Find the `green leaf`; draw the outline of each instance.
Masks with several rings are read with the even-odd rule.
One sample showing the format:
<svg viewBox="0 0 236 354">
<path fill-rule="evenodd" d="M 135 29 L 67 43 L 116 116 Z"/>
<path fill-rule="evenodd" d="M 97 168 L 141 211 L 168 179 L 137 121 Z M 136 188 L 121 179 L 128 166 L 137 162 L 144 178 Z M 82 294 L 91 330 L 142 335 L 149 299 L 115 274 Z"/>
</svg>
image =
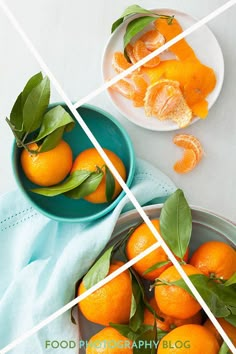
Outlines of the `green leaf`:
<svg viewBox="0 0 236 354">
<path fill-rule="evenodd" d="M 140 292 L 141 294 L 140 303 L 142 303 L 142 306 L 147 308 L 153 315 L 161 321 L 163 321 L 163 318 L 158 315 L 146 299 L 146 297 L 143 286 L 138 275 L 137 274 L 131 267 L 130 269 L 131 274 L 132 272 L 132 277 L 136 279 L 136 281 L 139 286 Z"/>
<path fill-rule="evenodd" d="M 103 253 L 103 254 L 95 263 L 90 269 L 84 277 L 83 280 L 84 285 L 87 291 L 89 289 L 100 281 L 104 279 L 107 275 L 109 271 L 111 259 L 111 255 L 113 250 L 113 246 L 109 248 Z"/>
<path fill-rule="evenodd" d="M 131 21 L 127 26 L 125 35 L 124 36 L 124 48 L 128 45 L 133 37 L 141 31 L 149 24 L 155 20 L 157 19 L 157 17 L 145 16 L 144 17 L 140 17 Z"/>
<path fill-rule="evenodd" d="M 111 33 L 113 33 L 123 22 L 127 17 L 136 14 L 153 14 L 152 12 L 143 8 L 138 5 L 130 5 L 132 6 L 128 6 L 122 14 L 120 18 L 119 18 L 112 24 Z"/>
<path fill-rule="evenodd" d="M 136 340 L 133 344 L 133 354 L 140 354 L 140 352 L 143 354 L 152 354 L 157 352 L 157 343 L 158 345 L 157 338 L 157 332 L 155 326 L 151 329 L 145 332 L 136 338 Z M 135 344 L 136 342 L 136 346 Z"/>
<path fill-rule="evenodd" d="M 226 354 L 230 353 L 230 351 L 226 343 L 224 341 L 223 344 L 222 344 L 218 353 L 219 354 Z"/>
<path fill-rule="evenodd" d="M 145 270 L 145 272 L 143 272 L 143 276 L 144 275 L 153 271 L 162 267 L 163 266 L 167 265 L 167 264 L 171 263 L 170 260 L 165 261 L 159 262 L 157 263 Z"/>
<path fill-rule="evenodd" d="M 228 286 L 236 284 L 236 272 L 230 277 L 231 278 L 227 280 L 224 284 L 226 286 Z"/>
<path fill-rule="evenodd" d="M 23 108 L 23 121 L 24 129 L 27 133 L 27 134 L 32 132 L 40 127 L 42 120 L 44 114 L 49 103 L 50 95 L 50 84 L 49 80 L 46 76 L 37 86 L 32 89 L 27 98 Z"/>
<path fill-rule="evenodd" d="M 102 171 L 97 172 L 96 170 L 96 172 L 92 172 L 85 182 L 78 187 L 64 194 L 68 197 L 74 199 L 79 199 L 84 197 L 90 194 L 96 190 L 101 182 L 104 175 Z"/>
<path fill-rule="evenodd" d="M 36 138 L 34 141 L 35 142 L 39 141 L 55 131 L 55 130 L 62 127 L 67 128 L 67 132 L 68 131 L 74 128 L 75 123 L 71 116 L 70 115 L 62 106 L 58 105 L 50 110 L 44 115 L 38 136 Z"/>
<path fill-rule="evenodd" d="M 191 211 L 189 206 L 186 200 L 182 190 L 179 189 L 171 195 L 166 201 L 161 211 L 160 220 L 160 227 L 162 236 L 165 241 L 175 255 L 183 259 L 188 247 L 190 241 L 192 230 L 192 220 Z"/>
<path fill-rule="evenodd" d="M 119 324 L 113 323 L 109 323 L 109 327 L 110 326 L 116 329 L 120 334 L 129 339 L 133 341 L 134 341 L 141 335 L 148 331 L 152 330 L 153 328 L 153 326 L 147 325 L 142 324 L 136 332 L 132 330 L 129 326 L 130 325 Z"/>
<path fill-rule="evenodd" d="M 21 141 L 22 133 L 24 132 L 21 132 L 17 130 L 16 131 L 14 124 L 13 126 L 11 122 L 6 116 L 6 119 L 5 119 L 11 130 L 16 140 L 16 142 L 18 146 L 18 147 L 22 147 L 22 143 Z"/>
<path fill-rule="evenodd" d="M 196 274 L 188 276 L 212 312 L 216 317 L 226 317 L 230 315 L 235 311 L 236 305 L 236 294 L 235 290 L 231 289 L 230 287 L 226 287 L 222 284 L 218 283 L 204 275 L 200 274 Z M 171 283 L 175 285 L 179 286 L 187 291 L 192 294 L 188 287 L 182 278 L 179 280 Z"/>
<path fill-rule="evenodd" d="M 136 331 L 139 329 L 143 322 L 144 316 L 144 304 L 142 300 L 142 293 L 140 289 L 140 285 L 139 284 L 134 276 L 132 276 L 132 296 L 131 311 L 129 324 L 130 328 L 134 331 Z"/>
<path fill-rule="evenodd" d="M 36 74 L 29 79 L 22 92 L 22 110 L 24 106 L 24 105 L 29 94 L 43 79 L 43 76 L 41 72 L 40 72 Z"/>
<path fill-rule="evenodd" d="M 236 315 L 231 315 L 233 314 L 230 315 L 226 317 L 223 318 L 232 325 L 236 327 Z"/>
<path fill-rule="evenodd" d="M 106 178 L 106 198 L 108 202 L 111 202 L 114 194 L 115 188 L 115 181 L 114 177 L 107 166 L 105 166 Z"/>
<path fill-rule="evenodd" d="M 43 195 L 44 196 L 51 197 L 59 195 L 69 191 L 77 187 L 83 183 L 91 174 L 91 172 L 83 170 L 79 170 L 81 171 L 76 171 L 71 174 L 65 181 L 60 184 L 50 187 L 32 189 L 31 191 L 37 194 Z"/>
<path fill-rule="evenodd" d="M 65 129 L 64 125 L 63 127 L 58 128 L 46 137 L 43 142 L 41 146 L 40 145 L 40 149 L 39 153 L 46 152 L 56 147 L 61 140 Z"/>
<path fill-rule="evenodd" d="M 15 131 L 19 139 L 22 137 L 23 133 L 23 121 L 22 102 L 22 92 L 17 98 L 14 104 L 10 114 L 11 129 Z"/>
<path fill-rule="evenodd" d="M 129 325 L 118 324 L 110 322 L 109 325 L 110 326 L 115 329 L 122 335 L 127 338 L 133 341 L 138 337 L 138 334 L 135 333 L 129 326 Z"/>
</svg>

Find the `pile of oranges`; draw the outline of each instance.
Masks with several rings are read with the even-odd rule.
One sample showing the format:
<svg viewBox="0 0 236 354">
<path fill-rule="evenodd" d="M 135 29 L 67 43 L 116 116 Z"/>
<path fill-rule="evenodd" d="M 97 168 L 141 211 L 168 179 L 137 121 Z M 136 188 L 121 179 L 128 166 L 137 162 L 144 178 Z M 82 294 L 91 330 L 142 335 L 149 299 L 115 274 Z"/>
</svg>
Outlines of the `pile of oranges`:
<svg viewBox="0 0 236 354">
<path fill-rule="evenodd" d="M 153 312 L 149 308 L 145 308 L 143 314 L 143 325 L 153 326 L 155 322 L 158 331 L 164 331 L 155 353 L 160 354 L 204 354 L 217 354 L 223 341 L 217 331 L 203 312 L 199 303 L 184 289 L 171 283 L 181 278 L 177 271 L 162 249 L 158 248 L 133 265 L 133 269 L 142 281 L 152 284 L 154 289 L 152 298 L 148 300 Z M 133 353 L 132 345 L 134 342 L 131 337 L 120 330 L 116 326 L 112 327 L 111 323 L 128 325 L 132 309 L 132 286 L 131 273 L 128 269 L 94 292 L 79 303 L 79 309 L 86 319 L 106 327 L 93 336 L 89 340 L 86 352 L 88 354 L 105 353 L 109 354 L 128 353 Z M 190 257 L 188 249 L 182 260 L 178 259 L 183 269 L 188 276 L 195 274 L 203 274 L 216 281 L 224 281 L 230 278 L 236 271 L 236 251 L 229 245 L 219 241 L 211 241 L 203 243 Z M 135 228 L 126 241 L 125 251 L 127 257 L 130 261 L 157 241 L 145 223 Z M 236 328 L 221 317 L 218 321 L 236 346 Z M 112 261 L 108 275 L 118 269 L 123 263 L 119 261 Z M 82 279 L 78 289 L 78 295 L 82 294 L 87 290 Z M 157 218 L 151 221 L 160 234 L 160 224 Z M 106 345 L 109 341 L 113 341 L 113 348 Z M 160 267 L 149 271 L 158 263 L 160 263 Z M 96 348 L 95 342 L 100 344 Z"/>
<path fill-rule="evenodd" d="M 28 150 L 24 149 L 21 155 L 21 163 L 23 171 L 28 179 L 35 184 L 48 187 L 57 185 L 65 179 L 67 175 L 73 173 L 74 171 L 85 170 L 91 172 L 96 171 L 98 167 L 102 170 L 104 169 L 105 163 L 95 148 L 92 148 L 85 150 L 78 155 L 73 162 L 73 154 L 71 148 L 68 143 L 63 140 L 62 139 L 56 147 L 49 151 L 40 153 L 38 145 L 35 143 L 28 145 Z M 103 178 L 95 191 L 83 198 L 92 203 L 103 203 L 107 202 L 106 193 L 106 171 L 104 171 Z M 126 180 L 126 169 L 121 159 L 114 153 L 107 149 L 103 149 L 123 179 Z M 121 191 L 121 187 L 114 177 L 115 186 L 112 198 L 113 200 Z"/>
<path fill-rule="evenodd" d="M 184 38 L 168 49 L 176 59 L 163 60 L 163 58 L 156 56 L 143 65 L 131 75 L 113 85 L 112 89 L 117 91 L 122 95 L 132 101 L 135 107 L 143 107 L 147 117 L 155 117 L 161 120 L 170 119 L 177 123 L 180 128 L 186 127 L 191 121 L 194 116 L 205 118 L 208 113 L 208 103 L 206 99 L 208 95 L 212 92 L 216 84 L 216 77 L 214 71 L 210 68 L 202 64 L 196 56 L 193 50 L 186 41 Z M 117 74 L 127 69 L 182 32 L 182 28 L 175 18 L 170 25 L 165 19 L 158 18 L 154 23 L 154 28 L 141 35 L 136 41 L 127 45 L 125 49 L 125 55 L 121 52 L 115 52 L 113 56 L 112 65 Z"/>
</svg>

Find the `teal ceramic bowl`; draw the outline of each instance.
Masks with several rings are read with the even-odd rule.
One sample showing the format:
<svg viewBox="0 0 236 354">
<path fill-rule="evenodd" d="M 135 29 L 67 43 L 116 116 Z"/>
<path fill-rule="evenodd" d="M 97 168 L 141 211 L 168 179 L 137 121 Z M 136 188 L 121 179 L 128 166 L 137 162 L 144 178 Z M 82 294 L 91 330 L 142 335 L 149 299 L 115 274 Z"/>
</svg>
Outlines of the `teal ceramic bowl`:
<svg viewBox="0 0 236 354">
<path fill-rule="evenodd" d="M 36 194 L 30 191 L 30 189 L 37 187 L 26 178 L 21 167 L 20 159 L 21 149 L 18 148 L 14 142 L 12 158 L 13 170 L 19 188 L 35 208 L 40 212 L 50 218 L 62 222 L 88 222 L 102 217 L 111 211 L 117 205 L 124 195 L 124 190 L 112 203 L 93 204 L 82 199 L 78 200 L 71 199 L 62 195 L 54 197 L 47 197 Z M 117 120 L 108 113 L 99 108 L 89 105 L 84 105 L 78 108 L 78 112 L 97 139 L 101 146 L 112 151 L 120 157 L 126 167 L 127 177 L 126 184 L 130 186 L 134 177 L 135 167 L 135 156 L 132 143 L 127 133 Z M 63 139 L 69 143 L 72 149 L 74 158 L 81 152 L 93 146 L 86 134 L 76 121 L 75 128 L 70 132 L 64 134 Z M 63 104 L 59 103 L 70 113 L 68 107 Z M 49 107 L 55 106 L 55 103 Z"/>
</svg>

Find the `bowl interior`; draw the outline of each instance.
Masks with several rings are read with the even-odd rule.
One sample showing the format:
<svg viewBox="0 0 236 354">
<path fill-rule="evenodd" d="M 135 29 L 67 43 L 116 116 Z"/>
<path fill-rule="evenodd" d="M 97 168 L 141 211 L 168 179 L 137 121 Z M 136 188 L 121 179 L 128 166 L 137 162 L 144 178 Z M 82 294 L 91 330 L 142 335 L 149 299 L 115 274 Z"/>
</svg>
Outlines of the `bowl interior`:
<svg viewBox="0 0 236 354">
<path fill-rule="evenodd" d="M 200 209 L 195 207 L 191 207 L 192 212 L 193 226 L 192 235 L 190 243 L 190 255 L 202 244 L 207 241 L 216 240 L 227 243 L 234 247 L 236 246 L 236 226 L 231 223 L 231 222 L 208 211 Z M 126 234 L 131 227 L 138 224 L 143 221 L 136 210 L 134 210 L 123 214 L 119 219 L 115 228 L 110 243 L 112 244 L 116 238 L 116 240 Z M 82 340 L 87 341 L 96 333 L 104 327 L 90 322 L 79 312 L 80 335 Z M 144 208 L 145 211 L 150 218 L 159 218 L 162 205 L 158 204 L 159 205 L 152 205 Z M 85 354 L 84 348 L 81 348 L 81 354 Z M 146 284 L 148 289 L 149 282 L 147 280 Z"/>
<path fill-rule="evenodd" d="M 20 158 L 21 151 L 14 144 L 13 153 L 13 168 L 17 182 L 23 192 L 38 210 L 49 217 L 61 221 L 90 221 L 102 216 L 111 210 L 124 195 L 123 191 L 112 203 L 94 204 L 90 203 L 84 200 L 74 200 L 61 195 L 52 198 L 46 197 L 30 192 L 31 188 L 37 187 L 26 178 L 21 167 Z M 86 105 L 78 108 L 79 113 L 102 147 L 111 150 L 120 157 L 126 167 L 127 175 L 127 183 L 130 187 L 134 174 L 135 166 L 135 159 L 132 144 L 127 134 L 117 121 L 109 114 L 95 107 Z M 74 158 L 81 152 L 86 149 L 93 147 L 91 142 L 78 123 L 76 122 L 75 128 L 70 132 L 64 134 L 63 139 L 69 143 L 72 149 Z M 70 113 L 69 109 L 63 105 L 66 110 Z"/>
</svg>

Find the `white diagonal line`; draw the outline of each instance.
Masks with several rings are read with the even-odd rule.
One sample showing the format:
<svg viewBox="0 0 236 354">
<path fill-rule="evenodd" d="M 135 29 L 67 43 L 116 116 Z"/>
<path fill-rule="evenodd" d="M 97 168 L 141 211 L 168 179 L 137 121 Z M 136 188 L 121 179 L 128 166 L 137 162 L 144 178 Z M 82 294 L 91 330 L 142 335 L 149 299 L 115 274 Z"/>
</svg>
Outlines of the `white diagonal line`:
<svg viewBox="0 0 236 354">
<path fill-rule="evenodd" d="M 151 59 L 160 54 L 182 39 L 189 35 L 213 19 L 231 7 L 236 4 L 236 0 L 231 0 L 226 3 L 222 6 L 217 9 L 210 14 L 200 20 L 178 35 L 139 61 L 126 70 L 112 78 L 101 86 L 93 91 L 91 93 L 77 101 L 75 104 L 76 109 L 81 106 L 81 105 L 89 101 L 110 87 L 117 82 L 133 72 L 146 63 Z"/>
<path fill-rule="evenodd" d="M 111 171 L 119 183 L 142 218 L 156 238 L 161 246 L 184 280 L 195 297 L 206 313 L 232 352 L 236 354 L 236 350 L 232 343 L 196 289 L 176 259 L 171 251 L 155 228 L 133 194 L 123 180 L 116 169 L 111 162 L 94 136 L 87 126 L 66 94 L 32 43 L 29 38 L 23 30 L 14 16 L 3 1 L 0 0 L 0 5 L 4 12 L 31 52 L 38 62 L 42 69 L 48 76 L 63 99 L 97 150 L 100 154 Z M 74 306 L 75 300 L 79 301 L 77 297 L 69 306 L 67 305 L 53 314 L 48 318 L 43 321 L 43 325 L 41 325 L 39 329 L 36 325 L 36 329 L 32 334 L 32 330 L 27 332 L 11 343 L 6 347 L 2 349 L 1 354 L 4 354 L 22 342 L 40 329 L 47 325 L 63 313 L 62 309 L 66 308 L 67 310 Z M 236 0 L 231 0 L 216 11 L 209 15 L 209 19 L 208 21 L 208 16 L 201 20 L 201 25 L 206 23 L 228 9 L 236 3 Z M 126 76 L 127 74 L 130 69 L 126 70 Z M 149 57 L 153 54 L 154 57 L 156 54 L 152 53 Z M 117 81 L 120 79 L 118 75 Z M 201 26 L 198 26 L 195 30 Z"/>
</svg>

